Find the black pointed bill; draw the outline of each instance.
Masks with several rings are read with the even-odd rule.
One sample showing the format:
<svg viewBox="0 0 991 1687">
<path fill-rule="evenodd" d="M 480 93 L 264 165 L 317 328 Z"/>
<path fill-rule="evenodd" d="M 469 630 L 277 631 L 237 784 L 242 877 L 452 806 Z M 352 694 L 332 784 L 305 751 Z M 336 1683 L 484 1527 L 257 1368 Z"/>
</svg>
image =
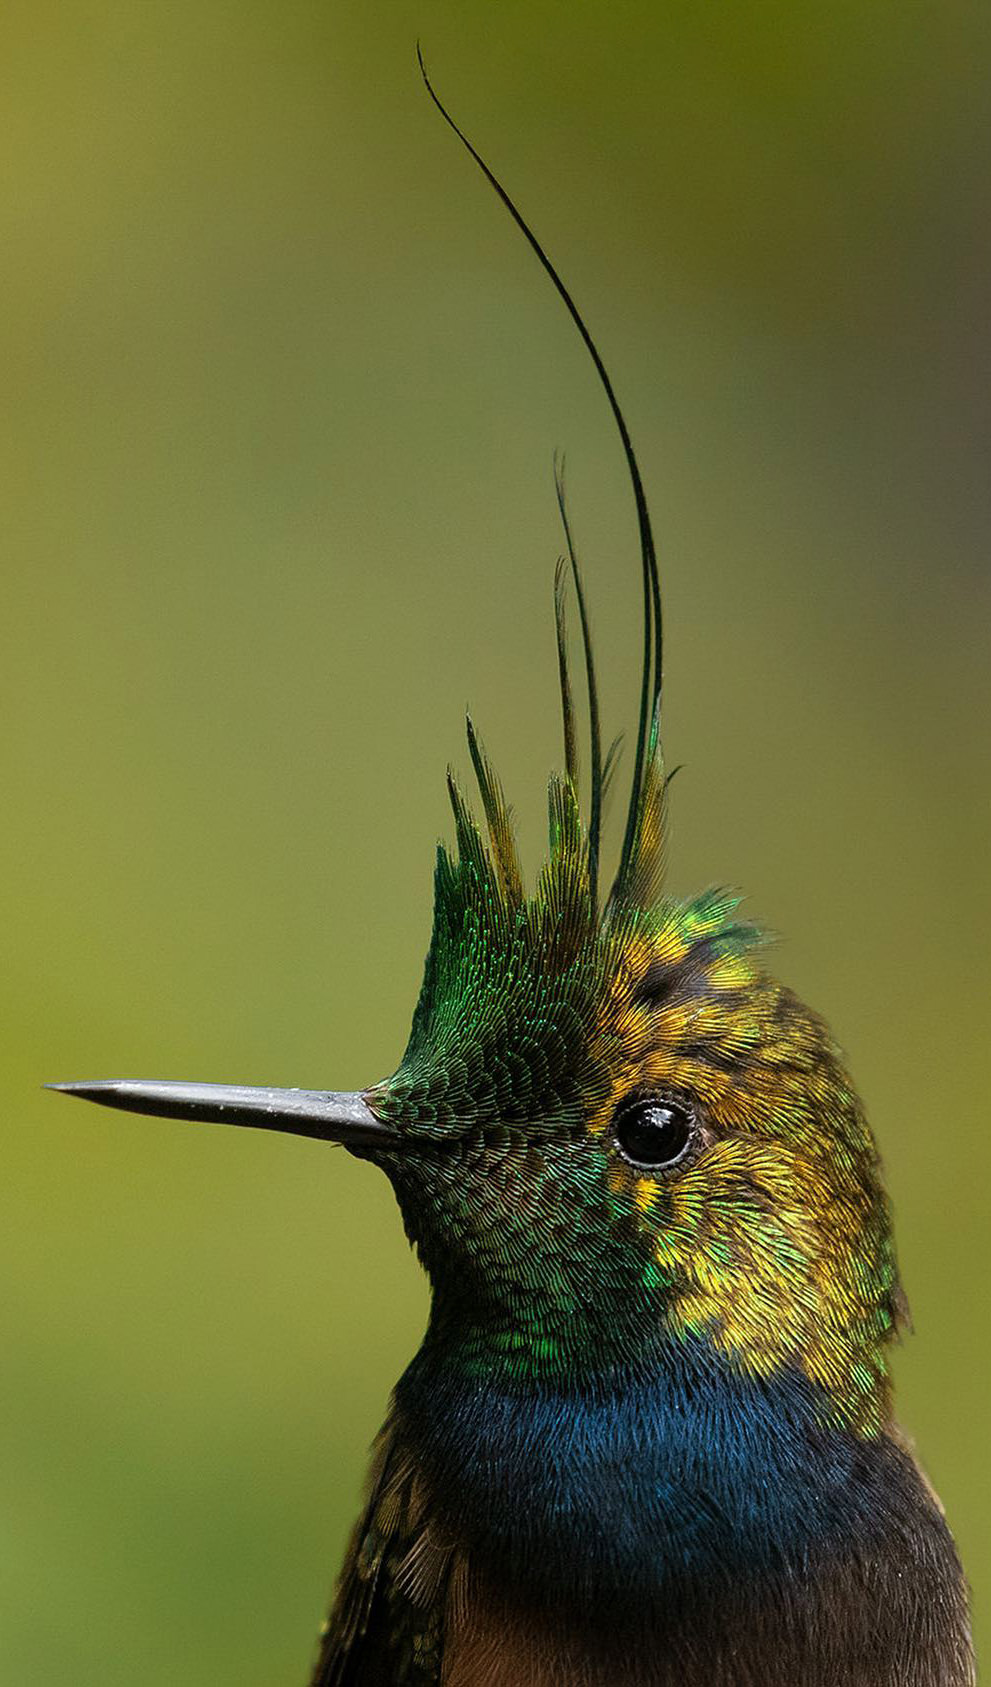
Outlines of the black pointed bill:
<svg viewBox="0 0 991 1687">
<path fill-rule="evenodd" d="M 398 1140 L 398 1134 L 371 1111 L 361 1092 L 335 1092 L 165 1081 L 114 1080 L 48 1084 L 50 1089 L 123 1110 L 171 1118 L 249 1126 L 310 1137 L 358 1148 L 385 1147 Z"/>
</svg>

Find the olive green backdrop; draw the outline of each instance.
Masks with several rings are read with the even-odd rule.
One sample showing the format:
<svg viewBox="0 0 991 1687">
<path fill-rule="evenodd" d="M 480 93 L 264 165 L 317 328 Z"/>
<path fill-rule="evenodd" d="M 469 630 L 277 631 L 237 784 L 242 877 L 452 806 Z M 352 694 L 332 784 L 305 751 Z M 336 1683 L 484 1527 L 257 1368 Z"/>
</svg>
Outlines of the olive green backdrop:
<svg viewBox="0 0 991 1687">
<path fill-rule="evenodd" d="M 425 100 L 412 58 L 419 33 L 438 84 L 537 225 L 600 338 L 637 441 L 662 546 L 669 639 L 667 747 L 677 763 L 672 879 L 679 890 L 732 881 L 782 940 L 775 964 L 835 1024 L 887 1156 L 916 1334 L 898 1357 L 901 1408 L 949 1508 L 980 1601 L 991 1576 L 989 1544 L 986 749 L 989 9 L 955 0 L 459 4 L 454 0 L 8 0 L 0 21 L 0 339 L 4 560 L 2 632 L 4 1161 L 0 1247 L 0 1680 L 14 1687 L 294 1687 L 302 1682 L 387 1391 L 417 1343 L 427 1300 L 383 1178 L 320 1144 L 107 1114 L 40 1092 L 42 1079 L 136 1074 L 355 1087 L 386 1073 L 401 1055 L 428 933 L 433 844 L 446 827 L 444 763 L 464 763 L 461 712 L 469 700 L 518 810 L 531 865 L 539 859 L 546 771 L 559 760 L 551 608 L 557 529 L 551 452 L 565 446 L 601 661 L 607 727 L 631 725 L 636 687 L 638 594 L 632 504 L 605 407 L 573 330 L 510 223 Z"/>
</svg>

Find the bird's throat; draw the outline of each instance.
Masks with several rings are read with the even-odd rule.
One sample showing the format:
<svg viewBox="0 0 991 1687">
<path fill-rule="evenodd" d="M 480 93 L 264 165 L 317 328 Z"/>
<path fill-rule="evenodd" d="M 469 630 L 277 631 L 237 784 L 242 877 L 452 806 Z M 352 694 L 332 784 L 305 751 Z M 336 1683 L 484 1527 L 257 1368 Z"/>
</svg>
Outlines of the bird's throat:
<svg viewBox="0 0 991 1687">
<path fill-rule="evenodd" d="M 670 1356 L 650 1374 L 609 1375 L 570 1390 L 479 1377 L 442 1362 L 427 1345 L 404 1376 L 396 1395 L 399 1433 L 422 1471 L 436 1508 L 473 1567 L 478 1586 L 490 1586 L 532 1626 L 551 1612 L 561 1644 L 578 1634 L 586 1657 L 595 1637 L 586 1631 L 590 1613 L 610 1612 L 610 1623 L 645 1637 L 662 1633 L 673 1657 L 688 1660 L 705 1634 L 710 1664 L 723 1634 L 729 1658 L 754 1623 L 755 1666 L 780 1625 L 777 1645 L 797 1657 L 813 1629 L 836 1626 L 828 1648 L 838 1682 L 868 1681 L 849 1660 L 869 1643 L 863 1611 L 876 1623 L 876 1600 L 902 1612 L 923 1572 L 930 1597 L 935 1563 L 951 1599 L 958 1600 L 959 1572 L 949 1537 L 910 1457 L 887 1435 L 868 1440 L 824 1425 L 812 1387 L 796 1374 L 765 1381 L 734 1375 L 700 1344 Z M 725 1679 L 818 1682 L 820 1676 L 779 1676 L 770 1672 Z M 900 1641 L 886 1614 L 891 1633 L 885 1644 L 894 1658 Z M 877 1683 L 903 1681 L 878 1666 Z"/>
<path fill-rule="evenodd" d="M 501 1367 L 484 1377 L 477 1365 L 463 1370 L 425 1346 L 396 1391 L 406 1438 L 412 1441 L 435 1494 L 451 1496 L 459 1527 L 479 1554 L 549 1595 L 641 1601 L 663 1578 L 710 1578 L 719 1567 L 736 1573 L 758 1564 L 773 1568 L 806 1551 L 811 1541 L 834 1539 L 847 1528 L 871 1528 L 870 1510 L 857 1500 L 876 1461 L 874 1445 L 820 1427 L 813 1390 L 797 1373 L 768 1382 L 735 1375 L 700 1344 L 680 1346 L 648 1369 L 604 1371 L 570 1387 L 514 1379 Z"/>
</svg>

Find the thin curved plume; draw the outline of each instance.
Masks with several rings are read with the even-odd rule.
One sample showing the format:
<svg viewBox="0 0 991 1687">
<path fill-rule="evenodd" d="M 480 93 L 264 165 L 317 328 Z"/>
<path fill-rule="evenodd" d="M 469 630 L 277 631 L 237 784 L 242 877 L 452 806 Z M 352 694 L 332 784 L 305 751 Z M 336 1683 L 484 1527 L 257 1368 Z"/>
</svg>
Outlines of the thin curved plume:
<svg viewBox="0 0 991 1687">
<path fill-rule="evenodd" d="M 587 684 L 590 730 L 591 782 L 589 831 L 589 855 L 593 902 L 597 900 L 597 881 L 600 846 L 603 776 L 598 698 L 589 620 L 581 574 L 574 546 L 566 502 L 564 478 L 564 459 L 555 462 L 555 487 L 578 604 L 583 643 Z"/>
<path fill-rule="evenodd" d="M 499 197 L 545 270 L 573 321 L 592 360 L 613 415 L 619 433 L 636 506 L 642 563 L 644 631 L 640 700 L 634 766 L 620 861 L 609 902 L 619 898 L 632 871 L 638 833 L 642 793 L 652 724 L 659 720 L 663 669 L 663 631 L 661 598 L 654 539 L 641 475 L 627 425 L 602 358 L 571 295 L 540 242 L 497 177 L 447 109 L 431 85 L 419 43 L 416 50 L 421 75 L 430 98 Z M 601 770 L 597 795 L 601 804 Z M 590 838 L 597 854 L 597 835 Z M 593 796 L 596 789 L 593 773 Z"/>
<path fill-rule="evenodd" d="M 566 590 L 567 562 L 563 557 L 559 558 L 555 570 L 554 593 L 555 623 L 559 671 L 559 682 L 562 704 L 562 718 L 566 775 L 576 792 L 578 781 L 578 758 L 574 710 L 567 647 Z"/>
</svg>

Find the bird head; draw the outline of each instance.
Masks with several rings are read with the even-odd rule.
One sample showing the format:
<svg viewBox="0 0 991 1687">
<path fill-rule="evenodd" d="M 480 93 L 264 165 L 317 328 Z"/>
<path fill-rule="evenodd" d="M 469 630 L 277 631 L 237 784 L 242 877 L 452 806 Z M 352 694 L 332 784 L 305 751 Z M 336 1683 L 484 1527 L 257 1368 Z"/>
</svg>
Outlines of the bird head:
<svg viewBox="0 0 991 1687">
<path fill-rule="evenodd" d="M 760 931 L 739 917 L 738 898 L 720 890 L 677 901 L 664 888 L 667 787 L 656 730 L 647 738 L 630 848 L 602 905 L 596 892 L 598 841 L 582 817 L 573 771 L 549 782 L 549 852 L 532 894 L 527 892 L 503 792 L 469 723 L 469 744 L 483 803 L 480 824 L 451 777 L 456 845 L 438 848 L 432 935 L 408 1046 L 393 1076 L 358 1094 L 133 1082 L 59 1086 L 111 1105 L 181 1117 L 251 1124 L 339 1141 L 386 1171 L 396 1191 L 407 1232 L 433 1281 L 435 1334 L 458 1347 L 468 1368 L 552 1383 L 644 1366 L 691 1341 L 747 1375 L 805 1374 L 827 1414 L 860 1430 L 878 1430 L 890 1415 L 885 1346 L 897 1325 L 900 1301 L 889 1214 L 872 1134 L 824 1022 L 763 969 Z"/>
<path fill-rule="evenodd" d="M 659 739 L 662 663 L 661 603 L 653 538 L 636 456 L 607 372 L 568 291 L 513 202 L 430 89 L 437 105 L 496 190 L 550 277 L 592 357 L 620 434 L 640 526 L 644 610 L 643 665 L 631 787 L 618 868 L 608 893 L 600 897 L 601 814 L 612 757 L 602 758 L 588 614 L 559 474 L 557 488 L 584 644 L 589 720 L 589 806 L 582 816 L 564 608 L 567 564 L 559 565 L 555 596 L 565 744 L 564 772 L 549 783 L 549 852 L 532 893 L 527 891 L 503 792 L 469 722 L 468 740 L 483 811 L 480 823 L 451 778 L 456 844 L 438 851 L 432 938 L 407 1049 L 393 1077 L 357 1093 L 121 1080 L 52 1086 L 113 1106 L 168 1116 L 256 1125 L 336 1141 L 386 1170 L 434 1289 L 432 1338 L 456 1345 L 467 1368 L 553 1384 L 646 1365 L 691 1346 L 754 1378 L 804 1375 L 827 1416 L 871 1434 L 890 1418 L 885 1348 L 899 1318 L 900 1299 L 889 1215 L 873 1138 L 825 1024 L 765 972 L 757 930 L 739 918 L 737 898 L 715 891 L 682 902 L 668 895 L 664 875 L 667 790 Z"/>
<path fill-rule="evenodd" d="M 820 1395 L 825 1413 L 861 1429 L 880 1428 L 889 1411 L 885 1345 L 898 1320 L 899 1297 L 889 1215 L 873 1138 L 825 1024 L 763 969 L 760 932 L 739 918 L 737 897 L 716 890 L 683 902 L 666 894 L 663 880 L 667 790 L 656 731 L 648 739 L 630 850 L 601 909 L 594 889 L 597 840 L 589 835 L 570 776 L 549 783 L 549 853 L 532 894 L 527 895 L 503 793 L 469 725 L 469 741 L 485 814 L 479 825 L 452 780 L 456 848 L 438 850 L 433 934 L 408 1046 L 396 1073 L 364 1096 L 373 1113 L 395 1131 L 395 1141 L 358 1149 L 384 1167 L 396 1188 L 407 1231 L 433 1280 L 438 1335 L 458 1344 L 468 1366 L 553 1381 L 615 1367 L 642 1367 L 691 1340 L 747 1375 L 802 1372 Z"/>
</svg>

